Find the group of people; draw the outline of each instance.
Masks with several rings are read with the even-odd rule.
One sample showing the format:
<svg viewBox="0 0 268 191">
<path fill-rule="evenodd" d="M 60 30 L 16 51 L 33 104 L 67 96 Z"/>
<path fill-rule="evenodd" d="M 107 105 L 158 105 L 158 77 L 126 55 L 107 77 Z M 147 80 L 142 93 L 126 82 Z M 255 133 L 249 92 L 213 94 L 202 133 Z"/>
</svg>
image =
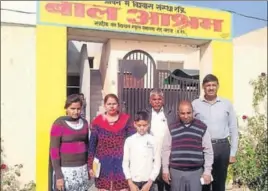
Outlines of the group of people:
<svg viewBox="0 0 268 191">
<path fill-rule="evenodd" d="M 89 124 L 81 114 L 83 102 L 79 95 L 69 95 L 65 104 L 66 116 L 59 117 L 52 125 L 50 137 L 50 156 L 53 172 L 53 190 L 66 191 L 87 191 L 90 185 L 89 180 L 94 178 L 96 188 L 100 191 L 139 191 L 202 191 L 225 191 L 225 183 L 229 164 L 234 163 L 238 144 L 238 134 L 236 118 L 231 102 L 217 96 L 219 82 L 216 76 L 209 74 L 203 80 L 204 96 L 192 101 L 180 101 L 176 112 L 165 107 L 163 92 L 157 88 L 150 92 L 150 108 L 146 108 L 138 112 L 132 117 L 125 113 L 120 113 L 118 96 L 111 94 L 106 95 L 104 101 L 105 113 L 99 115 Z M 94 167 L 96 158 L 100 163 L 100 173 L 96 174 Z"/>
</svg>

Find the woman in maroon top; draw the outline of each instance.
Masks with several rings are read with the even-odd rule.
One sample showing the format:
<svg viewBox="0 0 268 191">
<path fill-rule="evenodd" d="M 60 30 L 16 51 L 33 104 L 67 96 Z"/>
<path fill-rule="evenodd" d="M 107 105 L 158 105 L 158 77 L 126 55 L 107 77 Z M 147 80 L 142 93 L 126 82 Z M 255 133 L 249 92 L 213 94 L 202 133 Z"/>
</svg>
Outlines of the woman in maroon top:
<svg viewBox="0 0 268 191">
<path fill-rule="evenodd" d="M 89 188 L 89 181 L 87 163 L 88 132 L 88 124 L 86 120 L 80 117 L 82 104 L 82 101 L 79 96 L 75 94 L 68 96 L 65 104 L 66 116 L 59 117 L 53 124 L 51 129 L 50 138 L 50 156 L 53 172 L 53 182 L 52 189 L 56 191 L 56 190 L 65 191 L 87 191 Z"/>
<path fill-rule="evenodd" d="M 122 167 L 123 154 L 123 150 L 125 139 L 129 136 L 135 133 L 135 130 L 131 123 L 129 115 L 123 113 L 119 113 L 119 101 L 116 95 L 112 94 L 107 94 L 104 99 L 104 105 L 106 110 L 105 114 L 100 115 L 96 117 L 93 121 L 91 125 L 91 133 L 89 143 L 89 149 L 88 164 L 90 176 L 94 177 L 94 173 L 92 169 L 93 161 L 95 157 L 100 161 L 101 165 L 99 177 L 95 179 L 95 186 L 100 190 L 111 190 L 115 191 L 120 190 L 128 190 L 128 184 L 125 178 Z"/>
</svg>

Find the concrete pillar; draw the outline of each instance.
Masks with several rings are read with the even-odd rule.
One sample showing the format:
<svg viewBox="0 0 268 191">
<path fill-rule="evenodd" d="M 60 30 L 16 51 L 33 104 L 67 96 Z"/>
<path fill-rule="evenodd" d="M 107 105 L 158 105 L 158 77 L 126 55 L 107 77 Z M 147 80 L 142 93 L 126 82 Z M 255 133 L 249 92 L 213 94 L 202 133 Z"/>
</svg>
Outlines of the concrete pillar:
<svg viewBox="0 0 268 191">
<path fill-rule="evenodd" d="M 220 86 L 218 94 L 219 96 L 230 99 L 232 102 L 233 98 L 233 46 L 231 41 L 216 41 L 216 40 L 205 44 L 200 47 L 200 84 L 202 88 L 202 81 L 203 79 L 206 75 L 211 73 L 217 76 L 219 80 Z M 201 96 L 203 96 L 203 91 L 201 87 Z"/>
<path fill-rule="evenodd" d="M 36 72 L 36 177 L 37 191 L 45 191 L 49 190 L 48 185 L 48 176 L 49 154 L 49 142 L 51 125 L 55 120 L 58 117 L 65 114 L 63 109 L 66 98 L 66 94 L 67 62 L 67 31 L 66 27 L 46 26 L 37 26 L 36 31 Z"/>
</svg>

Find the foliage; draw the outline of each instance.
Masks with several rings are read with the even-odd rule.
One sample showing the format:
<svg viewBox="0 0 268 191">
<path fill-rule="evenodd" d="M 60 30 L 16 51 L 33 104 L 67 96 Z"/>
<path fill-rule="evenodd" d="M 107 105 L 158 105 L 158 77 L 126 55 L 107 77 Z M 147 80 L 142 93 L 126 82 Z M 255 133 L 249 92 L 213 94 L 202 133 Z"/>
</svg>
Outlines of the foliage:
<svg viewBox="0 0 268 191">
<path fill-rule="evenodd" d="M 233 182 L 233 170 L 232 165 L 229 165 L 228 170 L 228 172 L 226 180 L 226 184 L 229 185 L 227 184 L 232 184 Z"/>
<path fill-rule="evenodd" d="M 251 190 L 258 191 L 268 190 L 268 169 L 267 165 L 268 161 L 268 150 L 267 127 L 267 119 L 266 112 L 261 112 L 260 107 L 264 106 L 266 110 L 267 88 L 267 77 L 263 72 L 257 79 L 250 82 L 253 88 L 253 98 L 252 105 L 254 109 L 254 116 L 248 116 L 244 115 L 242 118 L 246 124 L 240 132 L 239 150 L 237 154 L 237 162 L 232 167 L 232 168 L 236 182 L 239 182 L 244 185 L 247 185 Z"/>
<path fill-rule="evenodd" d="M 21 170 L 23 167 L 23 165 L 21 164 L 17 164 L 13 166 L 9 166 L 6 164 L 5 164 L 4 160 L 3 160 L 5 156 L 1 146 L 1 148 L 1 189 L 3 191 L 33 191 L 37 190 L 35 188 L 36 186 L 34 182 L 32 181 L 27 184 L 25 184 L 21 189 L 21 185 L 18 179 L 21 175 Z"/>
</svg>

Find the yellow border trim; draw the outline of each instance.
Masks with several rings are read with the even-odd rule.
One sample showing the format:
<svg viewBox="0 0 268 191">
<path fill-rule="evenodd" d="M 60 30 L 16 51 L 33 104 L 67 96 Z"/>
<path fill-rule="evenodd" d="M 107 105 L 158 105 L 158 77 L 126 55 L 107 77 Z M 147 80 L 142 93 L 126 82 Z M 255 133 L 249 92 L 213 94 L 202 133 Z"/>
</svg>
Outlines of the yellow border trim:
<svg viewBox="0 0 268 191">
<path fill-rule="evenodd" d="M 36 31 L 36 71 L 36 125 L 36 177 L 37 191 L 48 191 L 48 169 L 49 137 L 51 125 L 56 118 L 63 114 L 63 108 L 66 97 L 66 86 L 67 64 L 67 31 L 66 27 L 46 26 L 37 26 Z"/>
<path fill-rule="evenodd" d="M 213 51 L 212 58 L 212 73 L 218 77 L 220 85 L 219 92 L 219 96 L 229 99 L 231 101 L 233 101 L 233 46 L 232 42 L 214 41 L 212 41 L 212 53 Z"/>
</svg>

